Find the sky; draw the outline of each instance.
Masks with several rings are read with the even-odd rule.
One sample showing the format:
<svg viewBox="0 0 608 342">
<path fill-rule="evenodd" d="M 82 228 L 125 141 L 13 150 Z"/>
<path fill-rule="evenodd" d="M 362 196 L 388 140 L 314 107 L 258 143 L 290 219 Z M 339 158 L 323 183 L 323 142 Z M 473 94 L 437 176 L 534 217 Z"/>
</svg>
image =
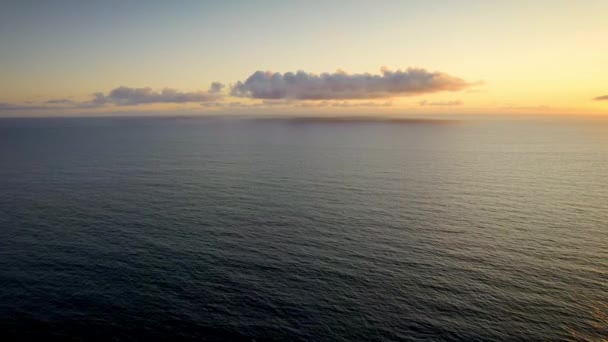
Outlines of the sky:
<svg viewBox="0 0 608 342">
<path fill-rule="evenodd" d="M 608 115 L 608 0 L 550 1 L 388 1 L 340 1 L 142 1 L 19 1 L 1 0 L 0 5 L 0 116 L 121 115 L 138 113 L 168 115 L 197 114 L 254 114 L 361 113 L 396 116 L 440 113 L 447 114 L 531 114 Z"/>
</svg>

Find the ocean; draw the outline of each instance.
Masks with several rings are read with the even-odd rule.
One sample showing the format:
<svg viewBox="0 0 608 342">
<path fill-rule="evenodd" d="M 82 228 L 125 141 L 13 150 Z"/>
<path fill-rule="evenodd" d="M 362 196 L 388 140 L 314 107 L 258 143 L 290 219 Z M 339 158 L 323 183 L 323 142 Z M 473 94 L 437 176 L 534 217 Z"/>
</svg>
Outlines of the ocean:
<svg viewBox="0 0 608 342">
<path fill-rule="evenodd" d="M 10 339 L 27 337 L 94 340 L 170 339 L 174 340 L 417 341 L 605 341 L 608 337 L 608 119 L 571 119 L 544 117 L 532 119 L 395 120 L 300 118 L 271 119 L 169 118 L 84 118 L 0 119 L 0 335 Z"/>
</svg>

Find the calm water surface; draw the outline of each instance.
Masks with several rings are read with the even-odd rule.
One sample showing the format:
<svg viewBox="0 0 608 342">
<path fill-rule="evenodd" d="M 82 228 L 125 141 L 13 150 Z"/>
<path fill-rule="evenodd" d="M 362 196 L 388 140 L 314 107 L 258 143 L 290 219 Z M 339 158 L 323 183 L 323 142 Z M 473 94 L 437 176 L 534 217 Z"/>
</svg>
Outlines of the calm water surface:
<svg viewBox="0 0 608 342">
<path fill-rule="evenodd" d="M 306 120 L 144 119 L 0 119 L 0 334 L 7 336 L 47 336 L 92 339 L 133 339 L 158 338 L 223 340 L 338 340 L 541 341 L 600 340 L 608 335 L 608 120 L 546 120 L 434 122 L 369 122 Z"/>
</svg>

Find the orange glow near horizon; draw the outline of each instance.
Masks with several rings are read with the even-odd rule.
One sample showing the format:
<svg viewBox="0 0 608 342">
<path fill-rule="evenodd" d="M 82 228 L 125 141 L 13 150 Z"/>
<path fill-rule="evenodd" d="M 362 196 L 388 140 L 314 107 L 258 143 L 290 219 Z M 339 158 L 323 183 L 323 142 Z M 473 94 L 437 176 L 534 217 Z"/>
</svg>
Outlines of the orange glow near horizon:
<svg viewBox="0 0 608 342">
<path fill-rule="evenodd" d="M 346 9 L 336 4 L 270 3 L 258 6 L 243 3 L 239 12 L 227 5 L 208 8 L 203 4 L 191 4 L 189 9 L 166 6 L 147 9 L 145 15 L 126 5 L 123 12 L 105 12 L 93 4 L 80 4 L 71 9 L 77 16 L 67 16 L 64 11 L 29 7 L 25 5 L 6 5 L 0 18 L 12 30 L 0 30 L 0 116 L 123 113 L 149 112 L 170 114 L 185 112 L 196 114 L 285 112 L 289 113 L 375 113 L 379 115 L 446 114 L 563 114 L 608 115 L 608 100 L 593 100 L 608 95 L 608 47 L 602 43 L 608 35 L 605 15 L 608 11 L 607 1 L 540 1 L 532 3 L 491 3 L 471 1 L 457 5 L 395 2 L 363 2 Z M 368 74 L 379 75 L 384 65 L 390 70 L 419 68 L 460 78 L 475 85 L 462 89 L 409 93 L 385 92 L 381 98 L 330 99 L 326 102 L 285 98 L 282 103 L 231 96 L 230 86 L 244 81 L 258 70 L 283 73 L 301 70 L 318 76 L 324 72 L 353 75 Z M 134 89 L 152 88 L 155 93 L 169 87 L 179 93 L 173 98 L 146 99 L 137 105 L 124 101 L 96 107 L 81 104 L 91 101 L 94 93 L 108 94 L 121 85 Z M 201 103 L 182 95 L 206 92 L 212 82 L 225 83 L 222 99 Z"/>
</svg>

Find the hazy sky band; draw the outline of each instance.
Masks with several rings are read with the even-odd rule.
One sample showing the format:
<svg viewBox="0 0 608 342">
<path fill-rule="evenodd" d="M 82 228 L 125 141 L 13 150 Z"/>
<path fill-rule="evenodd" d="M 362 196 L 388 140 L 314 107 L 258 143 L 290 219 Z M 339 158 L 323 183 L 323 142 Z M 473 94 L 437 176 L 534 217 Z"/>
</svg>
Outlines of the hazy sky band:
<svg viewBox="0 0 608 342">
<path fill-rule="evenodd" d="M 166 2 L 3 1 L 0 5 L 0 101 L 2 114 L 17 108 L 78 107 L 73 104 L 91 101 L 94 93 L 108 97 L 116 88 L 149 89 L 150 94 L 126 94 L 127 101 L 116 96 L 105 98 L 106 107 L 124 106 L 163 111 L 178 107 L 193 110 L 219 110 L 232 102 L 260 105 L 260 100 L 349 100 L 390 99 L 391 105 L 382 108 L 400 112 L 435 111 L 490 112 L 548 111 L 571 113 L 608 113 L 608 101 L 593 101 L 607 94 L 608 64 L 604 40 L 608 33 L 604 14 L 608 12 L 607 1 L 512 1 L 506 2 L 466 1 L 461 2 L 383 1 L 276 1 L 219 3 L 200 1 L 183 1 L 178 5 Z M 346 82 L 336 91 L 325 83 L 313 88 L 308 81 L 305 87 L 271 88 L 274 93 L 265 93 L 244 84 L 257 70 L 287 75 L 303 70 L 305 74 L 338 74 L 337 70 L 344 70 L 350 75 L 383 75 L 377 71 L 383 64 L 390 70 L 424 69 L 431 73 L 438 72 L 478 85 L 474 87 L 457 87 L 458 91 L 387 92 L 385 88 Z M 221 96 L 207 93 L 212 82 L 225 84 Z M 162 95 L 165 88 L 175 92 Z M 216 107 L 210 106 L 213 102 L 224 103 Z"/>
</svg>

